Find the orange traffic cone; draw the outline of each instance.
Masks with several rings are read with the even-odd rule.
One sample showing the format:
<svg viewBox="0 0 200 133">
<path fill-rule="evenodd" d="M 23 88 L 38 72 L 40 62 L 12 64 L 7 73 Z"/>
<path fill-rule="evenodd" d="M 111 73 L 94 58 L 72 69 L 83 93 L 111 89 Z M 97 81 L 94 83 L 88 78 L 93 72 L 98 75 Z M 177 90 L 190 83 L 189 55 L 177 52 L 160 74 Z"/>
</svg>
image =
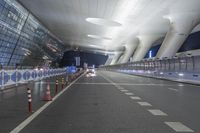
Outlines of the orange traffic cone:
<svg viewBox="0 0 200 133">
<path fill-rule="evenodd" d="M 43 101 L 51 101 L 52 99 L 50 91 L 50 84 L 48 82 L 47 86 L 46 91 L 43 98 Z"/>
</svg>

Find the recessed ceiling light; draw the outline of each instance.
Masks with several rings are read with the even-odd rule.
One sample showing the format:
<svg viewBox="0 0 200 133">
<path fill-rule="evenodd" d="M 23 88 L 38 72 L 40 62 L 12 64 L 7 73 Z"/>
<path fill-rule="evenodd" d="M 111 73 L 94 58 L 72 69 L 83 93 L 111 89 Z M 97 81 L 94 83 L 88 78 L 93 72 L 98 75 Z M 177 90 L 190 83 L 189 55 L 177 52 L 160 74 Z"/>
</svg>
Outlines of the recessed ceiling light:
<svg viewBox="0 0 200 133">
<path fill-rule="evenodd" d="M 94 24 L 103 26 L 116 27 L 123 26 L 121 24 L 115 21 L 103 19 L 101 18 L 86 18 L 86 21 Z"/>
<path fill-rule="evenodd" d="M 99 36 L 97 35 L 87 35 L 88 37 L 97 39 L 108 40 L 112 40 L 112 38 Z"/>
</svg>

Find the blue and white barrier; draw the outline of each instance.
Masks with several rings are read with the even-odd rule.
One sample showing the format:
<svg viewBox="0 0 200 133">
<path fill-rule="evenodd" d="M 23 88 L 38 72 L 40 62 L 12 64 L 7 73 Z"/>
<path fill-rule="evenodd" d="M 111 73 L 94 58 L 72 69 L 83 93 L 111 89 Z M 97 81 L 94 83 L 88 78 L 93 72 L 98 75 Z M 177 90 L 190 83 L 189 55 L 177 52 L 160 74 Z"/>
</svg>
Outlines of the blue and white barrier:
<svg viewBox="0 0 200 133">
<path fill-rule="evenodd" d="M 2 90 L 5 86 L 7 86 L 21 83 L 25 83 L 29 81 L 34 81 L 41 80 L 45 78 L 47 78 L 64 74 L 66 74 L 66 70 L 65 68 L 62 68 L 58 69 L 39 69 L 41 70 L 36 69 L 32 69 L 16 70 L 0 70 L 0 86 Z"/>
</svg>

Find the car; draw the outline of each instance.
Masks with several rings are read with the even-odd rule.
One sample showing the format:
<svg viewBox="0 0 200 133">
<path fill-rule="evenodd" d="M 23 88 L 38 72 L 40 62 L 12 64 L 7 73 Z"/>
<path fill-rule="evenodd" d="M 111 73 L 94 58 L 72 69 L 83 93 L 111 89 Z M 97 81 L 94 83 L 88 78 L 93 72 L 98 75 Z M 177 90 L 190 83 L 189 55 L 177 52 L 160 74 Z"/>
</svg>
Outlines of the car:
<svg viewBox="0 0 200 133">
<path fill-rule="evenodd" d="M 96 76 L 96 73 L 94 68 L 88 68 L 86 73 L 86 77 L 92 77 Z"/>
</svg>

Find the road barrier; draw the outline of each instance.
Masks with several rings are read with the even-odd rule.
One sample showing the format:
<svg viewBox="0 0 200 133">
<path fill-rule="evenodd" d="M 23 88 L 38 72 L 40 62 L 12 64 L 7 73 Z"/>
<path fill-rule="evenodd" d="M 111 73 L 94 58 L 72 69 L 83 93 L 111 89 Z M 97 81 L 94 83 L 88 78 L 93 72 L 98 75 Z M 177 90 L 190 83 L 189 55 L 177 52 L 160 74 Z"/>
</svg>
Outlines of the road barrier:
<svg viewBox="0 0 200 133">
<path fill-rule="evenodd" d="M 65 85 L 64 78 L 62 78 L 61 84 L 63 85 L 61 85 L 62 87 L 60 88 L 64 89 L 64 83 Z"/>
<path fill-rule="evenodd" d="M 58 92 L 58 87 L 59 83 L 58 79 L 56 79 L 55 92 L 56 95 Z"/>
<path fill-rule="evenodd" d="M 27 88 L 28 102 L 28 109 L 29 113 L 32 113 L 32 102 L 31 89 L 29 88 Z"/>
<path fill-rule="evenodd" d="M 41 70 L 36 69 L 32 69 L 16 70 L 0 70 L 0 85 L 1 89 L 3 89 L 7 86 L 12 85 L 16 85 L 29 82 L 30 81 L 34 81 L 41 80 L 45 78 L 49 78 L 55 76 L 66 74 L 66 69 L 64 68 L 60 68 L 58 69 L 39 69 Z"/>
<path fill-rule="evenodd" d="M 119 64 L 106 66 L 103 66 L 100 68 L 104 70 L 115 71 L 130 74 L 145 76 L 151 77 L 164 79 L 168 79 L 178 81 L 191 83 L 200 84 L 200 56 L 188 56 L 184 57 L 175 57 L 171 58 L 155 59 L 148 59 L 140 61 L 135 62 L 131 62 L 123 64 Z"/>
</svg>

